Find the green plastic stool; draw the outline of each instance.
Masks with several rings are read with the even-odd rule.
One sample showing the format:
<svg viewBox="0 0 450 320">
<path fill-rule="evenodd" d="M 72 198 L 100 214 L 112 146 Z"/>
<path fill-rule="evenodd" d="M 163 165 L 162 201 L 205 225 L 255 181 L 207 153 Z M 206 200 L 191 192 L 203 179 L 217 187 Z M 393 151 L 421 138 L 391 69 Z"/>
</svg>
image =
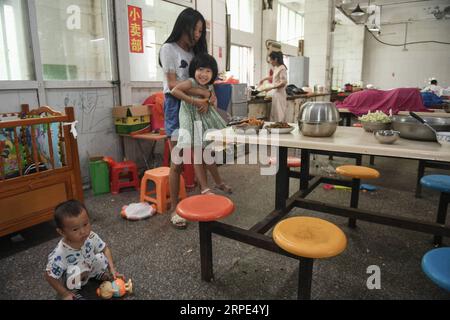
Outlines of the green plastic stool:
<svg viewBox="0 0 450 320">
<path fill-rule="evenodd" d="M 100 158 L 91 158 L 89 164 L 89 168 L 91 180 L 91 185 L 94 195 L 99 195 L 111 192 L 110 191 L 109 170 L 108 164 Z"/>
</svg>

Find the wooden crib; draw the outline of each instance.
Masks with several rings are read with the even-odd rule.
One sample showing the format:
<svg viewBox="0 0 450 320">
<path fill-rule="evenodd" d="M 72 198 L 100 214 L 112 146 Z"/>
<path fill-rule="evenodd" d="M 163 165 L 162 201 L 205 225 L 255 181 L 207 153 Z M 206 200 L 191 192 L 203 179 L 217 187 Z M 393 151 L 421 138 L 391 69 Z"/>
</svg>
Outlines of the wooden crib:
<svg viewBox="0 0 450 320">
<path fill-rule="evenodd" d="M 0 133 L 7 134 L 10 140 L 0 140 L 0 237 L 52 219 L 55 206 L 63 201 L 71 199 L 83 200 L 83 196 L 77 143 L 71 132 L 71 126 L 66 124 L 75 122 L 74 111 L 72 107 L 65 108 L 65 114 L 53 111 L 50 107 L 43 107 L 30 111 L 25 104 L 20 115 L 27 118 L 0 120 Z M 44 128 L 46 132 L 46 138 L 38 137 L 48 141 L 46 164 L 43 163 L 43 157 L 37 139 L 37 132 L 40 128 Z M 17 172 L 14 172 L 14 176 L 7 176 L 5 166 L 6 157 L 11 151 L 17 162 Z M 8 117 L 14 114 L 7 114 Z"/>
</svg>

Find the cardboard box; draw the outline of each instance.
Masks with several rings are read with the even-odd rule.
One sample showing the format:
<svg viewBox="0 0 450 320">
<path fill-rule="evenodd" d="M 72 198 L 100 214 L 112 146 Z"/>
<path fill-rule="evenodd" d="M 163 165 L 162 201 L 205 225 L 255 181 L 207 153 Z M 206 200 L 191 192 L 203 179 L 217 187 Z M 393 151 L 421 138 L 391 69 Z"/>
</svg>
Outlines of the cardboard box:
<svg viewBox="0 0 450 320">
<path fill-rule="evenodd" d="M 129 106 L 120 106 L 114 107 L 112 111 L 117 133 L 122 134 L 129 134 L 136 131 L 144 129 L 147 127 L 150 129 L 150 118 L 151 112 L 149 106 L 137 105 Z"/>
</svg>

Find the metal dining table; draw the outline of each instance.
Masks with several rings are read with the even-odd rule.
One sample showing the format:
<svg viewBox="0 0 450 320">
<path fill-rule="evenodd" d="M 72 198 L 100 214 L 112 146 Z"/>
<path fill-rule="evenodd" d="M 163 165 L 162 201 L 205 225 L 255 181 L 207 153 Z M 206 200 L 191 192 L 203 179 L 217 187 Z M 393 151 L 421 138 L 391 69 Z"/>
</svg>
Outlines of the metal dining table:
<svg viewBox="0 0 450 320">
<path fill-rule="evenodd" d="M 261 147 L 273 146 L 278 152 L 278 159 L 279 167 L 276 173 L 275 197 L 274 210 L 260 221 L 256 221 L 251 228 L 245 229 L 218 221 L 210 222 L 203 235 L 203 239 L 209 239 L 207 248 L 201 258 L 203 280 L 210 281 L 213 276 L 211 234 L 216 234 L 263 249 L 291 257 L 293 256 L 278 247 L 266 233 L 295 208 L 301 208 L 355 219 L 425 233 L 450 237 L 450 227 L 433 222 L 430 216 L 430 221 L 426 221 L 403 217 L 393 212 L 378 212 L 365 209 L 352 208 L 322 201 L 310 200 L 306 198 L 314 189 L 322 183 L 327 183 L 351 187 L 351 181 L 319 176 L 315 177 L 310 174 L 310 155 L 316 152 L 332 152 L 411 159 L 437 161 L 450 163 L 450 149 L 442 147 L 436 142 L 425 142 L 400 139 L 393 145 L 379 144 L 372 134 L 366 132 L 361 128 L 339 126 L 333 136 L 323 138 L 302 136 L 297 127 L 292 133 L 276 135 L 264 134 L 246 134 L 238 133 L 229 128 L 208 133 L 206 138 L 220 143 L 244 143 Z M 287 165 L 288 149 L 300 149 L 301 155 L 301 169 L 300 174 L 289 169 Z M 289 179 L 292 177 L 300 178 L 300 189 L 294 195 L 289 195 Z"/>
</svg>

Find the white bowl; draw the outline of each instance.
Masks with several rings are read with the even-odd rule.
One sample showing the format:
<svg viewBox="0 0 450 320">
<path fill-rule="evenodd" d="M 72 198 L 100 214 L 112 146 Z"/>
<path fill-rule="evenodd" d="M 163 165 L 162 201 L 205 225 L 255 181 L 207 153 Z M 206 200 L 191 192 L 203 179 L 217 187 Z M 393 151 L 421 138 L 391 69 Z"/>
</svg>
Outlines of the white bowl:
<svg viewBox="0 0 450 320">
<path fill-rule="evenodd" d="M 292 126 L 288 128 L 274 128 L 266 127 L 266 129 L 270 132 L 268 133 L 275 134 L 286 134 L 291 132 L 296 128 Z"/>
<path fill-rule="evenodd" d="M 437 132 L 436 136 L 437 140 L 441 145 L 441 146 L 450 148 L 450 132 Z"/>
</svg>

